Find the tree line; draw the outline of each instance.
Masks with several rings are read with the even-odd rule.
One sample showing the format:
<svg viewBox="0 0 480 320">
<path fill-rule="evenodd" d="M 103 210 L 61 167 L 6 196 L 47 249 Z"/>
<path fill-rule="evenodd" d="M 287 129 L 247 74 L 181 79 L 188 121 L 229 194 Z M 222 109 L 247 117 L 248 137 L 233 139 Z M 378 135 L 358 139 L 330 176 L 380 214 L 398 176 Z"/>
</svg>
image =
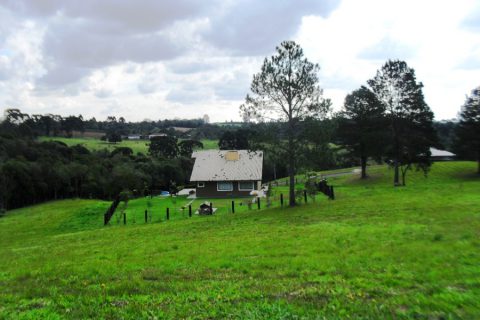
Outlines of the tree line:
<svg viewBox="0 0 480 320">
<path fill-rule="evenodd" d="M 9 108 L 4 111 L 4 116 L 6 123 L 18 125 L 24 136 L 60 136 L 71 137 L 74 131 L 82 133 L 88 130 L 104 132 L 106 135 L 114 133 L 121 136 L 132 134 L 136 134 L 147 135 L 151 133 L 159 133 L 163 132 L 173 134 L 172 127 L 178 127 L 195 129 L 207 125 L 203 119 L 185 119 L 146 120 L 138 122 L 127 122 L 124 117 L 109 116 L 103 121 L 98 121 L 93 117 L 87 120 L 81 115 L 76 116 L 72 115 L 65 117 L 53 114 L 31 114 L 23 113 L 19 108 Z"/>
<path fill-rule="evenodd" d="M 80 145 L 70 147 L 63 143 L 57 141 L 39 142 L 27 136 L 18 135 L 18 131 L 9 131 L 13 126 L 18 129 L 19 125 L 6 126 L 2 123 L 0 127 L 0 209 L 11 209 L 51 200 L 76 197 L 104 199 L 109 200 L 114 198 L 121 192 L 127 190 L 138 196 L 149 194 L 154 190 L 166 190 L 175 191 L 178 185 L 182 185 L 188 181 L 193 163 L 190 157 L 179 156 L 172 158 L 139 154 L 134 155 L 130 148 L 120 147 L 111 152 L 107 150 L 91 151 Z"/>
<path fill-rule="evenodd" d="M 358 160 L 362 169 L 362 179 L 367 177 L 366 169 L 368 160 L 387 161 L 394 169 L 393 186 L 405 185 L 407 172 L 412 169 L 422 170 L 426 175 L 431 165 L 431 147 L 441 147 L 434 120 L 434 115 L 424 98 L 422 82 L 417 81 L 414 69 L 408 66 L 406 62 L 398 60 L 388 60 L 366 84 L 348 95 L 341 111 L 331 116 L 336 129 L 334 134 L 320 125 L 329 118 L 331 102 L 323 97 L 318 78 L 319 65 L 311 62 L 304 56 L 302 48 L 293 41 L 284 41 L 276 49 L 276 53 L 265 59 L 260 72 L 254 75 L 249 92 L 240 108 L 240 113 L 245 121 L 261 124 L 270 128 L 262 138 L 262 148 L 286 164 L 290 181 L 289 200 L 291 206 L 295 205 L 294 180 L 302 165 L 308 164 L 304 156 L 312 157 L 311 152 L 318 148 L 325 148 L 325 141 L 333 142 L 345 149 Z M 480 120 L 479 89 L 475 89 L 462 108 L 459 124 L 455 126 L 454 135 L 446 134 L 450 141 L 461 156 L 473 158 L 478 161 L 480 174 Z M 436 127 L 452 131 L 449 127 L 440 124 Z"/>
</svg>

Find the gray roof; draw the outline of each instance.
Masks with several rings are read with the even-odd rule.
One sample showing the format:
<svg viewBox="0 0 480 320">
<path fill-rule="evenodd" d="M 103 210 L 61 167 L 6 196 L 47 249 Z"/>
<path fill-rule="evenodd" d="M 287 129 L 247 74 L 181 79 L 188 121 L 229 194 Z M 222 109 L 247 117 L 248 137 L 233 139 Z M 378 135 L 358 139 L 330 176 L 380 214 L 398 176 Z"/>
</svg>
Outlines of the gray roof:
<svg viewBox="0 0 480 320">
<path fill-rule="evenodd" d="M 430 148 L 431 156 L 436 157 L 452 157 L 456 156 L 456 155 L 448 151 L 436 149 L 437 148 Z"/>
<path fill-rule="evenodd" d="M 255 180 L 257 181 L 262 179 L 263 155 L 263 151 L 233 150 L 208 150 L 204 151 L 197 151 L 192 154 L 192 158 L 195 158 L 195 161 L 190 181 L 242 181 Z M 237 151 L 239 155 L 239 160 L 225 160 L 225 154 L 231 151 Z"/>
</svg>

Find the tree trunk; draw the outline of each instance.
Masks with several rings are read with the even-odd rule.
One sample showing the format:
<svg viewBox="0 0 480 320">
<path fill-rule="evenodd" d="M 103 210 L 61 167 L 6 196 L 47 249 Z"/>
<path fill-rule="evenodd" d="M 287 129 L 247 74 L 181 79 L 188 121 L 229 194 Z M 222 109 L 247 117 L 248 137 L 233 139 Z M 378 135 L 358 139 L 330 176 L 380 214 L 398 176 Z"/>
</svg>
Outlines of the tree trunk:
<svg viewBox="0 0 480 320">
<path fill-rule="evenodd" d="M 361 156 L 361 179 L 366 179 L 367 176 L 366 173 L 367 157 L 365 156 Z"/>
<path fill-rule="evenodd" d="M 294 149 L 295 151 L 294 140 L 294 126 L 292 116 L 291 107 L 291 103 L 289 103 L 289 111 L 290 111 L 289 115 L 288 130 L 289 128 L 288 137 L 288 160 L 289 182 L 290 180 L 289 187 L 289 206 L 293 207 L 296 203 L 295 202 L 295 154 Z"/>
<path fill-rule="evenodd" d="M 478 150 L 477 155 L 477 173 L 480 174 L 480 150 Z"/>
<path fill-rule="evenodd" d="M 289 205 L 293 207 L 296 203 L 295 202 L 295 167 L 294 169 L 295 163 L 294 152 L 290 148 L 288 157 L 289 159 L 288 165 L 289 175 Z"/>
<path fill-rule="evenodd" d="M 399 148 L 400 148 L 398 140 L 399 139 L 395 137 L 395 141 L 394 146 L 395 150 L 394 169 L 394 186 L 398 186 L 400 185 L 399 176 L 399 164 L 400 152 Z"/>
<path fill-rule="evenodd" d="M 398 161 L 396 158 L 394 161 L 394 186 L 398 186 L 400 185 L 399 178 L 399 166 Z"/>
</svg>

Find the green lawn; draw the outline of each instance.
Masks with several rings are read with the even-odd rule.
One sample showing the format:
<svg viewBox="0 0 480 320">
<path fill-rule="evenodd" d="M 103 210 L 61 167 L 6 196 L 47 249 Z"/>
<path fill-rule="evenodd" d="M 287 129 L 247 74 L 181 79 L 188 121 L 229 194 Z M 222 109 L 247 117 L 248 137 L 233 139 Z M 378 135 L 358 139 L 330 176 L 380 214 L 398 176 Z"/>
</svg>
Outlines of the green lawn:
<svg viewBox="0 0 480 320">
<path fill-rule="evenodd" d="M 194 319 L 297 319 L 301 318 L 352 319 L 480 319 L 480 177 L 475 175 L 476 163 L 472 162 L 435 163 L 428 178 L 416 172 L 408 173 L 406 187 L 391 187 L 392 170 L 382 166 L 371 167 L 369 180 L 360 181 L 357 176 L 345 176 L 328 179 L 336 186 L 336 201 L 320 196 L 312 203 L 294 208 L 247 210 L 233 214 L 227 211 L 229 200 L 224 200 L 224 211 L 212 216 L 190 218 L 177 209 L 170 221 L 160 220 L 167 205 L 183 206 L 186 199 L 152 199 L 153 220 L 147 224 L 142 221 L 147 199 L 131 200 L 127 209 L 128 225 L 113 223 L 107 227 L 102 227 L 102 217 L 109 203 L 95 200 L 64 200 L 11 211 L 0 222 L 0 318 L 51 319 L 69 318 Z"/>
<path fill-rule="evenodd" d="M 149 142 L 145 140 L 124 140 L 118 143 L 110 143 L 99 139 L 91 138 L 75 138 L 53 137 L 49 137 L 43 136 L 38 138 L 41 141 L 60 141 L 70 146 L 79 144 L 84 146 L 90 150 L 95 150 L 106 149 L 112 152 L 115 148 L 122 147 L 128 147 L 132 149 L 135 154 L 141 152 L 139 153 L 148 154 L 148 147 L 147 145 Z M 205 140 L 200 141 L 204 144 L 204 149 L 218 149 L 218 141 L 214 140 Z"/>
</svg>

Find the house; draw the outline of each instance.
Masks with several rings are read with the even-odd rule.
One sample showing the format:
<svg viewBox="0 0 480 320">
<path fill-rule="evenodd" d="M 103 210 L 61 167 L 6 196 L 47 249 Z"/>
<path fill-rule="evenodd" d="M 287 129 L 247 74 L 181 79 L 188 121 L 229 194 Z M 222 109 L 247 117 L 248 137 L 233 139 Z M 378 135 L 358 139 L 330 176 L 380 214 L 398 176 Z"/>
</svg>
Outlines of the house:
<svg viewBox="0 0 480 320">
<path fill-rule="evenodd" d="M 432 161 L 450 161 L 455 159 L 456 155 L 448 151 L 436 149 L 434 148 L 430 148 L 431 156 Z"/>
<path fill-rule="evenodd" d="M 202 197 L 215 198 L 248 197 L 255 190 L 259 190 L 261 185 L 263 162 L 263 151 L 234 150 L 207 150 L 205 151 L 196 151 L 192 155 L 195 161 L 191 176 L 190 181 L 196 183 L 196 196 L 202 198 Z"/>
<path fill-rule="evenodd" d="M 135 135 L 135 134 L 133 135 L 128 135 L 127 138 L 129 140 L 140 140 L 141 138 L 141 136 L 139 135 Z"/>
<path fill-rule="evenodd" d="M 152 138 L 159 137 L 164 137 L 168 135 L 165 133 L 153 133 L 149 135 L 148 134 L 148 139 L 151 140 Z"/>
</svg>

